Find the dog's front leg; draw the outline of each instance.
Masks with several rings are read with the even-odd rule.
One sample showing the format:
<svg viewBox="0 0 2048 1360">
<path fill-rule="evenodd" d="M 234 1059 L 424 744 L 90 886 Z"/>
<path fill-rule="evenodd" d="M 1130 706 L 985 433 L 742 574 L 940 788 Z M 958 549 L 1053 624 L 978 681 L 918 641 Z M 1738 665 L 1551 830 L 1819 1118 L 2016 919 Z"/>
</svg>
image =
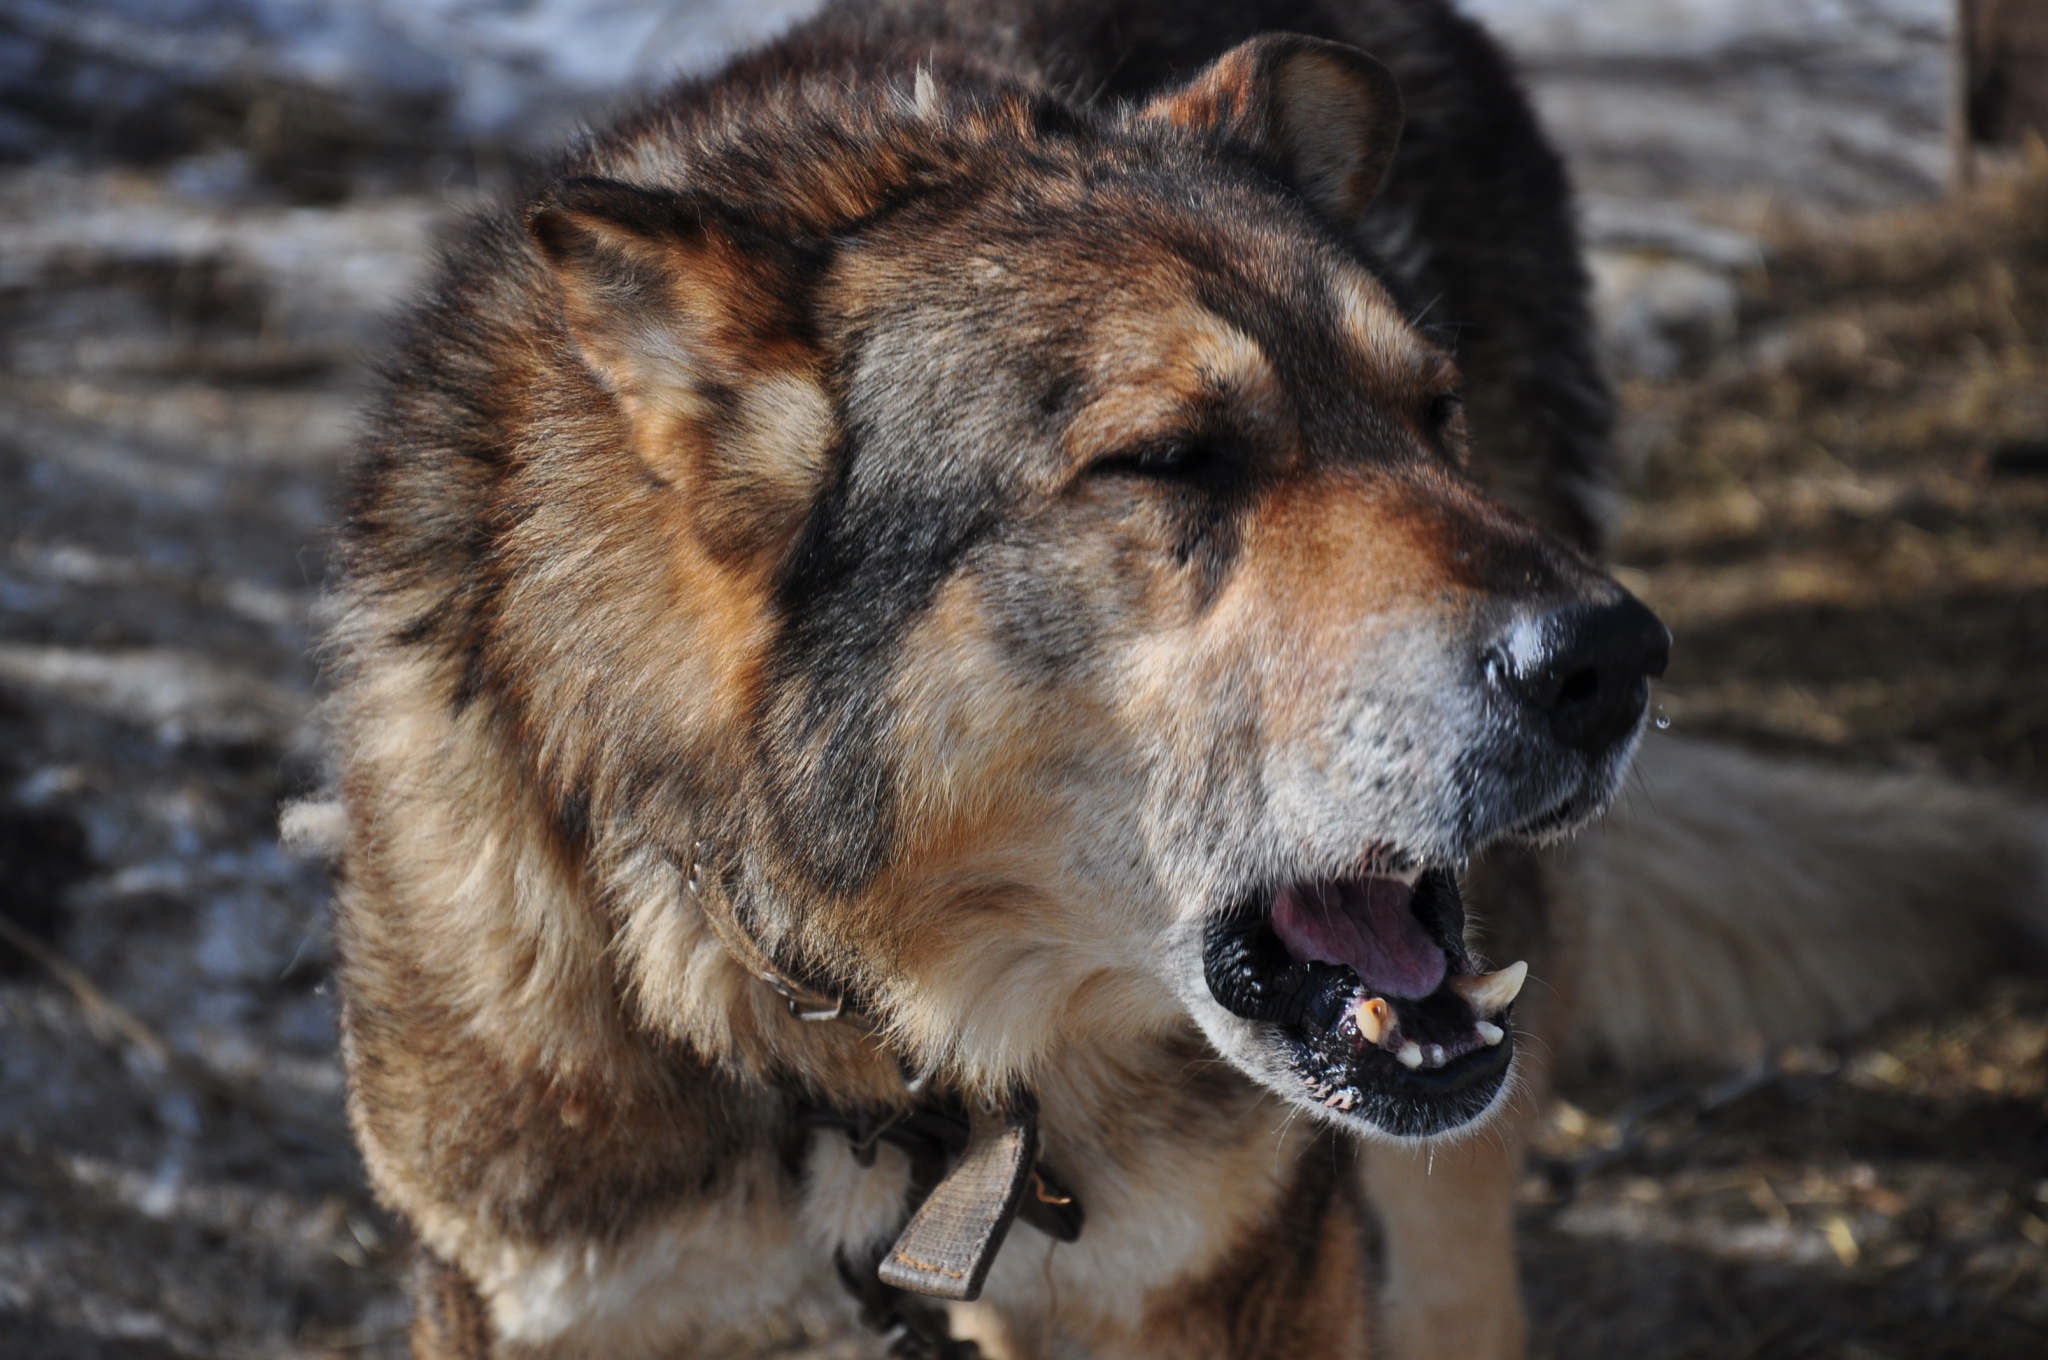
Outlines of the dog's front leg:
<svg viewBox="0 0 2048 1360">
<path fill-rule="evenodd" d="M 1550 1092 L 1548 1059 L 1570 988 L 1561 986 L 1561 952 L 1552 937 L 1548 874 L 1540 854 L 1526 849 L 1500 848 L 1483 857 L 1465 877 L 1464 891 L 1478 946 L 1494 960 L 1528 959 L 1538 985 L 1528 988 L 1515 1009 L 1515 1024 L 1520 1039 L 1512 1101 L 1480 1129 L 1432 1147 L 1370 1145 L 1362 1162 L 1366 1189 L 1382 1228 L 1381 1360 L 1423 1360 L 1449 1354 L 1476 1360 L 1521 1360 L 1527 1329 L 1519 1295 L 1513 1202 L 1526 1139 Z"/>
<path fill-rule="evenodd" d="M 487 1360 L 493 1350 L 487 1312 L 470 1279 L 422 1245 L 416 1247 L 412 1287 L 415 1314 L 410 1336 L 414 1360 Z"/>
<path fill-rule="evenodd" d="M 1431 1149 L 1388 1145 L 1370 1146 L 1363 1161 L 1365 1185 L 1383 1229 L 1383 1279 L 1381 1309 L 1382 1360 L 1426 1360 L 1452 1354 L 1464 1360 L 1521 1360 L 1526 1328 L 1518 1291 L 1512 1197 L 1520 1169 L 1522 1110 L 1507 1111 L 1478 1135 Z"/>
</svg>

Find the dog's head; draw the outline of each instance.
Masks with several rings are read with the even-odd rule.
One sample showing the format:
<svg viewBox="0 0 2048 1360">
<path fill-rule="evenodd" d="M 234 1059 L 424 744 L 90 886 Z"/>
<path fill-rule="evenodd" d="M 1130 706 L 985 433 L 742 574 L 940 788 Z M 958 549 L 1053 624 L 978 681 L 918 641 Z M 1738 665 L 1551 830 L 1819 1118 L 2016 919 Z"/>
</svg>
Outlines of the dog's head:
<svg viewBox="0 0 2048 1360">
<path fill-rule="evenodd" d="M 1667 645 L 1657 620 L 1586 558 L 1485 498 L 1468 475 L 1457 369 L 1409 320 L 1348 236 L 1390 160 L 1401 120 L 1392 78 L 1360 52 L 1285 36 L 1251 42 L 1152 105 L 1098 118 L 1023 90 L 972 96 L 921 70 L 898 93 L 855 107 L 827 81 L 752 109 L 724 149 L 654 154 L 645 123 L 534 203 L 525 220 L 553 274 L 566 356 L 609 395 L 664 543 L 641 649 L 673 667 L 633 722 L 639 786 L 662 778 L 660 726 L 673 729 L 674 766 L 738 771 L 692 786 L 743 919 L 791 967 L 849 989 L 921 1057 L 988 1084 L 1023 1079 L 1061 1045 L 1195 1020 L 1228 1059 L 1282 1095 L 1356 1127 L 1421 1136 L 1469 1122 L 1500 1092 L 1512 1049 L 1505 1012 L 1517 975 L 1474 978 L 1454 874 L 1489 842 L 1563 834 L 1601 810 L 1621 778 Z"/>
</svg>

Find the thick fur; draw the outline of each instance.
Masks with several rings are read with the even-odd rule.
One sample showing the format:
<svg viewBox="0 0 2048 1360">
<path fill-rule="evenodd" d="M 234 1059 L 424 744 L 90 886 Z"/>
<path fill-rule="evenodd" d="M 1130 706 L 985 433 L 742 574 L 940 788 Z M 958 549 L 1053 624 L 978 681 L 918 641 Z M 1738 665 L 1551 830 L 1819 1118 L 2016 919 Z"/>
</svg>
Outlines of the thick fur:
<svg viewBox="0 0 2048 1360">
<path fill-rule="evenodd" d="M 339 894 L 351 1114 L 374 1184 L 422 1239 L 415 1346 L 421 1355 L 657 1356 L 712 1352 L 798 1306 L 847 1310 L 833 1267 L 896 1231 L 909 1168 L 891 1151 L 868 1167 L 794 1118 L 802 1101 L 879 1112 L 904 1105 L 903 1062 L 966 1098 L 1034 1091 L 1048 1160 L 1088 1209 L 1078 1244 L 1015 1232 L 969 1325 L 996 1351 L 1112 1356 L 1364 1355 L 1371 1327 L 1363 1228 L 1368 1188 L 1388 1230 L 1386 1329 L 1400 1352 L 1449 1336 L 1475 1355 L 1511 1355 L 1519 1342 L 1508 1220 L 1512 1136 L 1449 1148 L 1431 1179 L 1409 1146 L 1383 1143 L 1355 1167 L 1375 1112 L 1340 1114 L 1308 1092 L 1273 1029 L 1224 1012 L 1201 979 L 1201 931 L 1248 891 L 1383 861 L 1462 864 L 1494 958 L 1528 955 L 1617 998 L 1670 995 L 1612 981 L 1641 932 L 1654 968 L 1684 948 L 1656 911 L 1659 856 L 1700 863 L 1730 824 L 1631 820 L 1547 862 L 1530 845 L 1591 817 L 1614 793 L 1635 740 L 1567 751 L 1489 688 L 1476 659 L 1515 620 L 1622 597 L 1594 563 L 1607 484 L 1606 419 L 1562 177 L 1496 53 L 1475 28 L 1431 0 L 1335 5 L 849 5 L 593 137 L 505 209 L 471 221 L 396 347 L 344 530 L 332 716 L 345 825 Z M 799 1022 L 718 943 L 688 885 L 723 894 L 784 968 L 846 996 L 884 1030 Z M 1640 1057 L 1769 1027 L 1709 998 L 1676 1020 L 1621 999 L 1580 1012 L 1617 1052 Z M 1855 1018 L 1911 991 L 1881 951 L 1774 1031 Z M 1863 883 L 1826 871 L 1845 899 L 1759 879 L 1749 897 L 1822 920 Z M 1705 754 L 1655 806 L 1749 785 L 1732 758 Z M 1737 992 L 1756 958 L 1735 947 L 1705 993 Z M 2010 880 L 1979 875 L 1985 914 Z"/>
<path fill-rule="evenodd" d="M 1573 1057 L 1638 1070 L 1674 1060 L 1728 1060 L 1775 1045 L 1836 1038 L 1902 1005 L 1931 1005 L 1960 994 L 1971 981 L 2028 959 L 2048 935 L 2048 893 L 2042 824 L 1997 795 L 1926 777 L 1853 773 L 1773 761 L 1704 743 L 1657 736 L 1639 752 L 1627 791 L 1605 819 L 1555 855 L 1552 897 L 1559 905 L 1557 982 L 1573 990 L 1566 1041 Z"/>
</svg>

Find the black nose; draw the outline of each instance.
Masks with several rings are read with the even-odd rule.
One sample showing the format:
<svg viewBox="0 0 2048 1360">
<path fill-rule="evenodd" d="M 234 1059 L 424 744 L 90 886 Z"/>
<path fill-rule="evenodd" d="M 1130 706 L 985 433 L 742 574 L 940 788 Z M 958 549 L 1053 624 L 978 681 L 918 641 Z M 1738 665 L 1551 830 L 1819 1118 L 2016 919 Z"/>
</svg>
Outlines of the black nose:
<svg viewBox="0 0 2048 1360">
<path fill-rule="evenodd" d="M 1616 603 L 1579 605 L 1525 618 L 1514 624 L 1485 660 L 1489 678 L 1498 688 L 1545 722 L 1558 743 L 1595 755 L 1603 753 L 1634 730 L 1648 702 L 1648 681 L 1665 673 L 1671 636 L 1659 619 L 1635 597 L 1624 593 Z"/>
</svg>

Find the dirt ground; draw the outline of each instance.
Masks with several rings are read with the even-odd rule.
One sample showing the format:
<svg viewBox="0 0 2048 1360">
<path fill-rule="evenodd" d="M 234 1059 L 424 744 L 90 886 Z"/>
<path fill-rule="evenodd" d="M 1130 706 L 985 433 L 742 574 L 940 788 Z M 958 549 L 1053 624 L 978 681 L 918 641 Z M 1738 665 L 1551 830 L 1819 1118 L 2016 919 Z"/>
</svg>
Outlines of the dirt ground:
<svg viewBox="0 0 2048 1360">
<path fill-rule="evenodd" d="M 279 851 L 275 811 L 313 781 L 314 611 L 330 497 L 376 320 L 416 277 L 444 195 L 423 183 L 313 198 L 261 189 L 222 197 L 193 158 L 149 169 L 16 167 L 0 177 L 0 921 L 0 1169 L 0 1353 L 16 1358 L 402 1355 L 404 1241 L 369 1199 L 342 1120 L 321 870 Z M 1760 249 L 1726 276 L 1731 302 L 1683 352 L 1624 385 L 1633 498 L 1616 547 L 1623 576 L 1672 621 L 1679 645 L 1659 702 L 1671 728 L 1864 767 L 1926 767 L 2048 797 L 2048 167 L 2040 158 L 1962 201 L 1803 227 L 1763 212 L 1735 223 Z M 1735 1072 L 1677 1072 L 1627 1084 L 1590 1072 L 1570 1082 L 1523 1190 L 1524 1261 L 1539 1357 L 2035 1357 L 2048 1352 L 2048 987 L 1990 978 L 1955 1007 Z"/>
</svg>

